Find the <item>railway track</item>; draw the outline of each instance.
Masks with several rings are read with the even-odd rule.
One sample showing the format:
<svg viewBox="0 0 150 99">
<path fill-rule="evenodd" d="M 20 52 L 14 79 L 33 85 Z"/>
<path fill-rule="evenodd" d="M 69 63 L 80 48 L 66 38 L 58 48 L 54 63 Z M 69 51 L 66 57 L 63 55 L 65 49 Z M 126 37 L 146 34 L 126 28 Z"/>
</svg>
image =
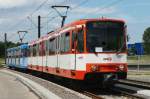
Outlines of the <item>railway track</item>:
<svg viewBox="0 0 150 99">
<path fill-rule="evenodd" d="M 119 88 L 119 89 L 115 87 L 116 88 L 111 88 L 110 90 L 118 92 L 124 96 L 126 96 L 130 99 L 146 99 L 144 97 L 137 95 L 134 94 L 130 92 L 122 90 Z"/>
<path fill-rule="evenodd" d="M 147 94 L 148 91 L 150 94 L 150 83 L 148 82 L 133 80 L 127 79 L 125 80 L 120 80 L 116 82 L 117 83 L 113 85 L 115 86 L 111 89 L 119 92 L 120 92 L 127 95 L 132 96 L 136 98 L 143 99 L 147 98 L 148 99 L 150 98 L 150 95 Z"/>
<path fill-rule="evenodd" d="M 83 94 L 92 98 L 93 99 L 104 99 L 104 98 L 99 96 L 87 91 L 84 91 Z"/>
<path fill-rule="evenodd" d="M 127 80 L 121 80 L 117 81 L 117 84 L 121 84 L 130 86 L 135 87 L 138 89 L 143 89 L 150 90 L 150 83 L 148 82 L 139 81 L 135 80 L 125 79 Z"/>
<path fill-rule="evenodd" d="M 111 88 L 107 90 L 110 91 L 111 91 L 119 93 L 123 96 L 125 96 L 129 98 L 130 99 L 149 99 L 150 97 L 144 96 L 146 95 L 138 94 L 137 95 L 137 91 L 140 90 L 149 90 L 150 88 L 150 82 L 146 82 L 134 80 L 127 79 L 125 80 L 121 80 L 117 81 L 117 83 Z M 85 95 L 89 96 L 95 99 L 105 99 L 102 97 L 99 96 L 101 95 L 97 95 L 91 92 L 87 91 L 85 91 Z M 117 85 L 120 84 L 120 86 Z"/>
<path fill-rule="evenodd" d="M 138 86 L 138 85 L 142 87 L 146 87 L 146 88 L 150 89 L 150 82 L 139 81 L 137 80 L 125 79 L 127 80 L 119 80 L 120 83 L 125 83 L 134 84 Z"/>
<path fill-rule="evenodd" d="M 129 97 L 126 99 L 149 99 L 150 97 L 148 96 L 143 95 L 141 94 L 137 94 L 137 91 L 140 90 L 149 90 L 150 88 L 150 82 L 139 81 L 135 80 L 125 79 L 127 80 L 120 80 L 111 88 L 107 90 L 110 91 L 111 91 L 119 93 L 123 96 Z M 94 99 L 104 99 L 104 97 L 102 97 L 99 95 L 97 95 L 93 93 L 88 91 L 83 91 L 85 92 L 85 96 L 86 95 L 93 98 Z M 118 86 L 119 83 L 121 86 Z"/>
<path fill-rule="evenodd" d="M 124 91 L 120 89 L 116 88 L 112 87 L 114 88 L 108 88 L 110 89 L 106 90 L 105 89 L 106 93 L 110 93 L 111 92 L 116 93 L 109 96 L 113 99 L 116 99 L 115 94 L 116 94 L 121 97 L 123 97 L 120 99 L 144 99 L 146 98 L 141 96 L 125 91 Z M 93 99 L 106 99 L 110 97 L 105 98 L 107 97 L 105 96 L 104 96 L 101 94 L 96 94 L 93 92 L 88 91 L 84 91 L 81 93 L 92 98 Z M 97 91 L 99 91 L 98 89 Z"/>
</svg>

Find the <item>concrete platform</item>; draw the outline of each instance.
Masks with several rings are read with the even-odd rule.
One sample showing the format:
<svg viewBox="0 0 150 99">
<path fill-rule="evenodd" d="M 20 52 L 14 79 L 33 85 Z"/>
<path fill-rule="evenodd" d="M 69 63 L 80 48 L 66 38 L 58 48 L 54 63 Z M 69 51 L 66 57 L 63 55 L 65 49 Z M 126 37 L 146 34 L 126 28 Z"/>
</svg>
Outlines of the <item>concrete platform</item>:
<svg viewBox="0 0 150 99">
<path fill-rule="evenodd" d="M 0 73 L 0 99 L 39 99 L 38 97 L 25 86 L 19 81 L 16 79 L 17 78 L 10 75 L 5 74 L 1 72 Z"/>
<path fill-rule="evenodd" d="M 4 75 L 8 75 L 14 78 L 19 82 L 25 85 L 24 88 L 26 85 L 27 90 L 29 88 L 31 90 L 39 97 L 36 99 L 40 98 L 41 99 L 62 99 L 56 95 L 40 85 L 39 84 L 32 81 L 27 78 L 24 77 L 18 74 L 16 74 L 12 72 L 5 70 L 0 70 L 0 74 L 1 73 Z M 5 99 L 35 99 L 31 97 L 32 98 L 28 98 L 27 97 L 23 98 L 4 98 Z M 22 90 L 19 90 L 19 92 L 22 92 Z M 7 94 L 11 97 L 11 93 L 10 96 L 9 94 Z M 17 88 L 17 85 L 16 86 Z"/>
</svg>

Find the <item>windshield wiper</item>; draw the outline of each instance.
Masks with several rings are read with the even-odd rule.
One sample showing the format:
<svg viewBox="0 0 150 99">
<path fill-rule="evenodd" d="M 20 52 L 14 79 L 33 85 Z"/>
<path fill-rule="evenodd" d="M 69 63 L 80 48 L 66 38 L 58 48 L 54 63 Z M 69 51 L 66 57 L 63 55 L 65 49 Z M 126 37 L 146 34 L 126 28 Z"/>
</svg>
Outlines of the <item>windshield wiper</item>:
<svg viewBox="0 0 150 99">
<path fill-rule="evenodd" d="M 121 47 L 117 50 L 117 54 L 121 54 L 120 53 L 123 48 L 125 44 L 124 42 Z"/>
</svg>

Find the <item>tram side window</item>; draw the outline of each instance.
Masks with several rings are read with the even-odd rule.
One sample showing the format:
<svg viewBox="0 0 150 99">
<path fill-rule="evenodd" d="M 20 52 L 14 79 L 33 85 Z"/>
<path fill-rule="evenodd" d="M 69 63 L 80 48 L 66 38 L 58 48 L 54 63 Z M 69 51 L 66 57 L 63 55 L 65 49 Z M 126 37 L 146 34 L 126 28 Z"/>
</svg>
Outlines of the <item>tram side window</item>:
<svg viewBox="0 0 150 99">
<path fill-rule="evenodd" d="M 57 44 L 56 43 L 56 39 L 54 39 L 52 43 L 52 53 L 55 54 Z"/>
<path fill-rule="evenodd" d="M 22 53 L 23 57 L 27 57 L 27 50 L 28 52 L 27 48 L 23 49 L 22 48 Z"/>
<path fill-rule="evenodd" d="M 30 45 L 29 48 L 28 53 L 29 57 L 32 57 L 32 47 Z"/>
<path fill-rule="evenodd" d="M 21 50 L 22 49 L 18 49 L 18 58 L 22 57 Z"/>
<path fill-rule="evenodd" d="M 42 55 L 45 56 L 46 54 L 46 41 L 43 41 L 42 44 L 43 44 L 42 47 Z"/>
<path fill-rule="evenodd" d="M 13 51 L 11 51 L 11 58 L 13 58 L 14 54 L 13 56 Z"/>
<path fill-rule="evenodd" d="M 39 43 L 39 49 L 38 47 L 39 52 L 39 56 L 42 56 L 42 42 Z"/>
<path fill-rule="evenodd" d="M 19 53 L 19 49 L 17 49 L 17 58 L 19 58 L 20 54 Z"/>
<path fill-rule="evenodd" d="M 72 49 L 75 49 L 75 47 L 74 43 L 76 39 L 76 33 L 74 31 L 72 34 Z"/>
<path fill-rule="evenodd" d="M 50 39 L 49 42 L 48 47 L 49 45 L 49 49 L 48 52 L 49 50 L 49 55 L 51 55 L 51 51 L 52 39 Z"/>
<path fill-rule="evenodd" d="M 49 40 L 49 55 L 55 54 L 56 46 L 56 40 L 57 39 L 53 38 Z"/>
<path fill-rule="evenodd" d="M 13 53 L 14 52 L 10 51 L 10 58 L 13 58 Z"/>
<path fill-rule="evenodd" d="M 14 58 L 15 57 L 14 52 L 13 50 L 12 52 L 12 58 Z"/>
<path fill-rule="evenodd" d="M 13 53 L 13 58 L 16 58 L 16 54 L 14 50 Z"/>
<path fill-rule="evenodd" d="M 16 50 L 14 51 L 15 57 L 16 59 L 17 57 L 17 51 Z"/>
<path fill-rule="evenodd" d="M 78 41 L 77 45 L 78 43 L 77 48 L 78 52 L 83 52 L 84 50 L 84 43 L 83 32 L 84 34 L 83 30 L 79 30 L 78 34 L 77 35 L 77 43 Z"/>
<path fill-rule="evenodd" d="M 45 44 L 45 52 L 47 56 L 48 54 L 49 46 L 48 45 L 48 41 L 46 39 Z"/>
<path fill-rule="evenodd" d="M 41 56 L 45 56 L 45 51 L 46 47 L 45 49 L 46 44 L 45 46 L 45 40 L 44 42 L 40 42 L 39 46 L 38 50 L 39 48 L 39 55 Z"/>
<path fill-rule="evenodd" d="M 21 52 L 21 49 L 18 50 L 19 54 L 19 57 L 22 57 L 23 56 Z"/>
<path fill-rule="evenodd" d="M 72 36 L 72 49 L 75 49 L 75 43 L 77 40 L 77 47 L 76 48 L 78 52 L 83 52 L 84 50 L 84 37 L 83 39 L 84 34 L 83 30 L 79 30 L 78 32 L 73 31 Z"/>
<path fill-rule="evenodd" d="M 64 52 L 68 52 L 70 49 L 70 33 L 68 31 L 65 35 L 64 44 Z"/>
<path fill-rule="evenodd" d="M 58 36 L 57 38 L 56 36 L 55 45 L 55 52 L 59 51 L 60 49 L 58 48 L 60 48 L 59 44 L 60 36 Z"/>
<path fill-rule="evenodd" d="M 65 34 L 63 34 L 61 35 L 60 46 L 60 51 L 61 53 L 65 52 L 65 48 L 64 50 L 65 46 Z"/>
<path fill-rule="evenodd" d="M 36 56 L 36 45 L 37 44 L 33 45 L 33 56 Z"/>
<path fill-rule="evenodd" d="M 39 44 L 36 44 L 36 56 L 39 56 Z"/>
<path fill-rule="evenodd" d="M 16 57 L 17 59 L 19 55 L 18 52 L 18 48 L 16 51 Z"/>
</svg>

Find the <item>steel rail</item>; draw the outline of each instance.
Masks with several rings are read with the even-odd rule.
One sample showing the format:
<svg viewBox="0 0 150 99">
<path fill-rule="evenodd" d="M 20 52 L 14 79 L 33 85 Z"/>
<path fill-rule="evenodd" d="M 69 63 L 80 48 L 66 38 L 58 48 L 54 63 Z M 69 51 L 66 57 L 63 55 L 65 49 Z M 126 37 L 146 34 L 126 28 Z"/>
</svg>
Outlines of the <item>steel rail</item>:
<svg viewBox="0 0 150 99">
<path fill-rule="evenodd" d="M 110 90 L 121 93 L 123 96 L 131 97 L 133 99 L 144 99 L 146 98 L 136 95 L 135 95 L 126 91 L 124 91 L 114 87 L 115 88 L 111 88 Z"/>
<path fill-rule="evenodd" d="M 87 91 L 83 91 L 82 95 L 83 94 L 87 96 L 92 98 L 93 99 L 104 99 L 104 98 L 99 96 Z"/>
<path fill-rule="evenodd" d="M 147 89 L 145 90 L 150 90 L 150 82 L 147 82 L 135 80 L 126 79 L 124 80 L 120 80 L 116 81 L 116 82 L 111 89 L 112 90 L 117 92 L 121 92 L 120 93 L 125 95 L 134 97 L 140 99 L 145 99 L 145 97 L 136 93 L 138 90 L 135 90 L 137 89 L 141 89 L 142 90 Z M 128 86 L 128 88 L 123 87 L 125 86 Z M 137 88 L 135 89 L 133 88 Z M 119 85 L 121 86 L 118 86 Z"/>
<path fill-rule="evenodd" d="M 117 83 L 122 84 L 123 84 L 136 87 L 146 89 L 150 89 L 150 83 L 148 82 L 146 82 L 134 80 L 125 79 L 127 80 L 118 80 Z"/>
<path fill-rule="evenodd" d="M 145 84 L 150 86 L 150 82 L 146 82 L 137 80 L 127 79 L 125 81 L 138 83 L 141 84 Z"/>
</svg>

